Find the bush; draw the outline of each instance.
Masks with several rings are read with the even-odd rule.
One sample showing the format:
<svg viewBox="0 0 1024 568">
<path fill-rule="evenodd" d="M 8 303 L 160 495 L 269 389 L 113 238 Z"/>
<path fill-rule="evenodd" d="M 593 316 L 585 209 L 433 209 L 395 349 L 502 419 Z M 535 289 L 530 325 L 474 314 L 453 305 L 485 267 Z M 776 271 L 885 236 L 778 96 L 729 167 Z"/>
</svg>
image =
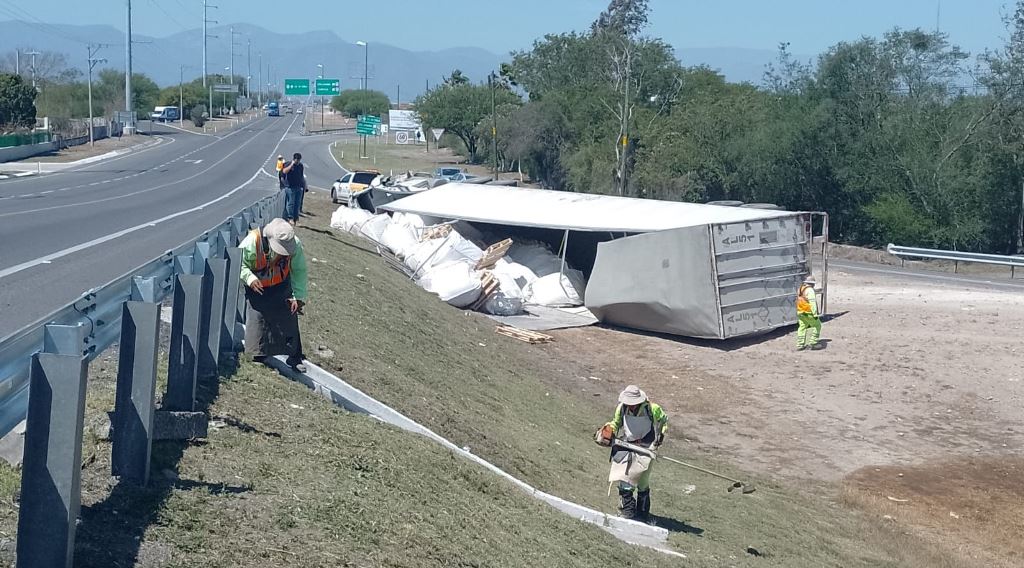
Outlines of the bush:
<svg viewBox="0 0 1024 568">
<path fill-rule="evenodd" d="M 192 123 L 197 127 L 203 127 L 207 119 L 206 115 L 207 111 L 206 106 L 201 104 L 193 107 L 190 112 Z"/>
</svg>

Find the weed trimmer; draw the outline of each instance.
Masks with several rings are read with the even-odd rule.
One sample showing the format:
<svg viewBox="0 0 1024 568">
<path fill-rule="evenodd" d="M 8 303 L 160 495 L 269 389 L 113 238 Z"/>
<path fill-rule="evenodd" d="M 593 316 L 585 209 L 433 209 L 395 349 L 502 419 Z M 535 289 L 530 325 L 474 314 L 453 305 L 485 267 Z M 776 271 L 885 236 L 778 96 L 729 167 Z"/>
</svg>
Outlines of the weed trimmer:
<svg viewBox="0 0 1024 568">
<path fill-rule="evenodd" d="M 728 489 L 729 492 L 739 489 L 743 494 L 750 494 L 757 490 L 753 485 L 742 482 L 717 473 L 703 468 L 664 456 L 659 455 L 650 449 L 632 444 L 621 440 L 614 440 L 613 445 L 649 456 L 656 461 L 660 459 L 674 463 L 725 480 L 732 482 L 732 484 Z"/>
</svg>

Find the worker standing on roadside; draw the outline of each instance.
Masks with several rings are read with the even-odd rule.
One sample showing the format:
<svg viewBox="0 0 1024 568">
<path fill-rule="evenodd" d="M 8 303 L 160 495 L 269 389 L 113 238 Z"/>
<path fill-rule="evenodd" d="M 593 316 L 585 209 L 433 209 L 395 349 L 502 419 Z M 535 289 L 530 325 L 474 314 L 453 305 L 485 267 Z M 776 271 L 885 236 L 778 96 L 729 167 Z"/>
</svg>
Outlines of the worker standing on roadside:
<svg viewBox="0 0 1024 568">
<path fill-rule="evenodd" d="M 618 483 L 621 516 L 628 519 L 638 519 L 646 522 L 650 520 L 650 478 L 653 461 L 652 457 L 616 445 L 616 441 L 621 440 L 637 446 L 644 446 L 656 451 L 664 441 L 668 426 L 668 418 L 661 406 L 650 401 L 645 392 L 635 385 L 629 385 L 620 393 L 613 420 L 605 424 L 596 434 L 597 444 L 611 447 L 609 483 Z"/>
<path fill-rule="evenodd" d="M 821 330 L 821 324 L 816 295 L 814 288 L 815 280 L 812 275 L 808 275 L 800 286 L 796 302 L 798 320 L 797 343 L 797 350 L 803 350 L 809 347 L 813 350 L 820 349 L 819 339 Z"/>
<path fill-rule="evenodd" d="M 284 167 L 282 171 L 285 177 L 286 204 L 284 218 L 293 225 L 297 225 L 302 208 L 302 203 L 306 187 L 306 182 L 304 172 L 304 165 L 301 163 L 302 157 L 300 153 L 295 153 L 291 162 Z"/>
<path fill-rule="evenodd" d="M 279 189 L 285 189 L 285 177 L 283 173 L 283 170 L 285 166 L 285 162 L 282 155 L 278 155 L 276 163 L 276 170 L 279 182 Z"/>
<path fill-rule="evenodd" d="M 308 281 L 306 259 L 302 245 L 290 224 L 277 217 L 261 229 L 253 229 L 238 246 L 242 249 L 242 264 L 239 276 L 246 287 L 245 294 L 248 306 L 246 318 L 245 343 L 246 352 L 253 356 L 254 361 L 261 362 L 273 355 L 288 355 L 287 364 L 296 371 L 306 372 L 297 315 L 298 317 L 307 299 Z"/>
</svg>

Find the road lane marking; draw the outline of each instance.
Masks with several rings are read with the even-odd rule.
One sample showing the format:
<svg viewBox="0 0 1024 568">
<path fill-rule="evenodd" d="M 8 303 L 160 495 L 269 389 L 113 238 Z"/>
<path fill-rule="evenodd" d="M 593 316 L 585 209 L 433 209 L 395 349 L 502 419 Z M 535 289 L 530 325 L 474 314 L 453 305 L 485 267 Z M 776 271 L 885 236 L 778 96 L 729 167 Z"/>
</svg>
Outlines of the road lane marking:
<svg viewBox="0 0 1024 568">
<path fill-rule="evenodd" d="M 259 177 L 264 170 L 261 166 L 248 180 L 221 196 L 201 205 L 181 211 L 97 238 L 44 256 L 0 271 L 0 279 L 4 278 L 43 264 L 48 264 L 55 260 L 110 241 L 146 228 L 150 228 L 160 224 L 191 213 L 200 211 L 209 206 L 224 200 L 246 187 Z M 270 155 L 274 156 L 290 130 L 294 127 L 295 119 L 293 120 L 275 146 Z"/>
</svg>

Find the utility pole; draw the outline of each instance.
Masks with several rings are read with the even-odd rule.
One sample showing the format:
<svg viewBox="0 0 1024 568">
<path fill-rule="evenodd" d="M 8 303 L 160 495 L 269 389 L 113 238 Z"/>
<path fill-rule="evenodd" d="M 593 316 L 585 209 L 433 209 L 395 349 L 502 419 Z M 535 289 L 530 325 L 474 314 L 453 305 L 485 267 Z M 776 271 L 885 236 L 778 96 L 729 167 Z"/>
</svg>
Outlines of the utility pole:
<svg viewBox="0 0 1024 568">
<path fill-rule="evenodd" d="M 20 48 L 16 48 L 16 75 L 20 76 Z"/>
<path fill-rule="evenodd" d="M 242 35 L 241 32 L 235 32 L 233 27 L 230 27 L 230 64 L 229 68 L 230 76 L 229 84 L 235 85 L 235 75 L 234 71 L 235 53 L 234 48 L 236 47 L 235 38 L 236 35 Z M 225 96 L 225 102 L 226 100 L 226 94 Z"/>
<path fill-rule="evenodd" d="M 263 74 L 262 55 L 261 51 L 258 55 L 259 78 L 258 85 L 258 106 L 262 109 L 264 88 L 263 79 Z"/>
<path fill-rule="evenodd" d="M 179 126 L 183 127 L 184 106 L 183 103 L 183 71 L 186 66 L 180 63 L 179 68 Z"/>
<path fill-rule="evenodd" d="M 395 109 L 397 110 L 401 110 L 400 104 L 401 97 L 400 92 L 400 84 L 396 86 L 396 104 Z"/>
<path fill-rule="evenodd" d="M 247 38 L 247 69 L 246 92 L 246 97 L 251 99 L 251 80 L 252 76 L 251 69 L 251 39 Z"/>
<path fill-rule="evenodd" d="M 88 95 L 89 117 L 89 136 L 90 146 L 94 145 L 94 127 L 93 122 L 94 118 L 93 109 L 92 84 L 92 72 L 96 64 L 106 62 L 106 59 L 98 59 L 94 57 L 102 47 L 107 47 L 107 44 L 90 44 L 87 47 L 88 58 L 87 56 L 88 72 Z"/>
<path fill-rule="evenodd" d="M 36 56 L 42 54 L 34 50 L 24 53 L 31 56 L 31 62 L 30 66 L 32 85 L 33 89 L 37 87 L 36 78 Z"/>
<path fill-rule="evenodd" d="M 216 38 L 216 36 L 212 36 L 208 34 L 208 24 L 212 23 L 217 25 L 217 21 L 208 19 L 208 9 L 212 8 L 217 10 L 217 6 L 208 5 L 208 0 L 203 0 L 203 61 L 202 63 L 203 87 L 207 87 L 208 68 L 207 45 L 207 40 L 210 38 Z M 212 95 L 211 97 L 211 108 L 212 106 Z"/>
<path fill-rule="evenodd" d="M 325 111 L 324 104 L 324 97 L 322 96 L 320 97 L 321 109 L 321 129 L 324 130 L 325 129 L 324 122 Z M 319 78 L 326 79 L 326 72 L 324 64 L 317 64 L 320 73 Z"/>
<path fill-rule="evenodd" d="M 496 108 L 496 77 L 493 71 L 488 77 L 489 86 L 491 87 L 492 103 L 492 129 L 493 151 L 494 178 L 497 182 L 499 176 L 498 167 L 497 123 Z"/>
<path fill-rule="evenodd" d="M 126 47 L 125 86 L 125 108 L 130 125 L 126 125 L 125 129 L 129 135 L 134 133 L 135 122 L 131 113 L 133 108 L 131 81 L 132 77 L 132 29 L 131 0 L 126 0 L 126 39 L 125 43 Z"/>
</svg>

